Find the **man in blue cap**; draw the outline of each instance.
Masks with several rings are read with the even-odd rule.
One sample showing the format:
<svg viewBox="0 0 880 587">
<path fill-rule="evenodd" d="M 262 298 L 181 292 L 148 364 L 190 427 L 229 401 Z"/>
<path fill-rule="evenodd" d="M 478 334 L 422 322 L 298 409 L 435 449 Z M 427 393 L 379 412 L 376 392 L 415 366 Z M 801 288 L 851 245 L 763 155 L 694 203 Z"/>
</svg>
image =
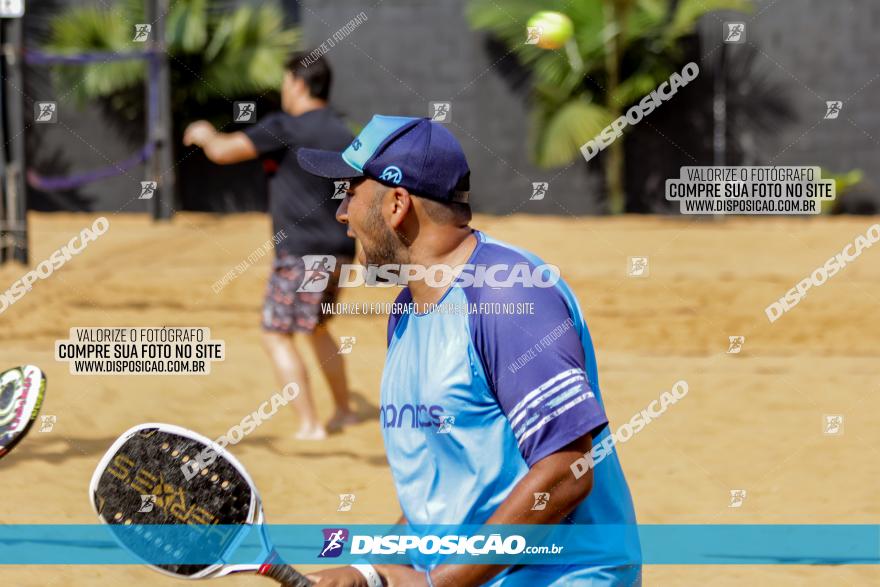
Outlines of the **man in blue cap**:
<svg viewBox="0 0 880 587">
<path fill-rule="evenodd" d="M 369 266 L 391 264 L 430 268 L 409 279 L 396 301 L 403 310 L 390 315 L 387 334 L 388 350 L 382 378 L 380 420 L 387 454 L 403 515 L 399 523 L 420 526 L 475 524 L 576 524 L 594 528 L 601 525 L 634 527 L 635 519 L 630 494 L 613 447 L 595 467 L 574 472 L 573 464 L 609 435 L 590 336 L 574 294 L 557 274 L 548 276 L 544 263 L 534 255 L 498 241 L 470 227 L 469 168 L 461 146 L 444 125 L 418 118 L 375 116 L 343 153 L 301 148 L 296 154 L 302 169 L 318 176 L 351 182 L 336 216 L 362 244 L 361 262 Z M 356 565 L 319 572 L 312 577 L 320 587 L 402 585 L 499 586 L 640 585 L 640 548 L 632 533 L 608 532 L 598 544 L 590 544 L 591 558 L 577 563 L 523 566 L 438 564 L 437 557 L 411 556 L 412 565 Z M 438 284 L 435 271 L 454 266 L 454 278 Z M 516 308 L 520 313 L 511 316 L 491 309 Z"/>
</svg>

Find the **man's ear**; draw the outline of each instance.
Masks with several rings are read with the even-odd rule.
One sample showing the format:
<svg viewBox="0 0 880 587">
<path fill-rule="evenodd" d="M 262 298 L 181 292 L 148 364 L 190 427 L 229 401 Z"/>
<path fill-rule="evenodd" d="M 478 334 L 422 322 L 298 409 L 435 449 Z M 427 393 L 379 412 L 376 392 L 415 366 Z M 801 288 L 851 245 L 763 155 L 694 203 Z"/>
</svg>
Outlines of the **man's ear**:
<svg viewBox="0 0 880 587">
<path fill-rule="evenodd" d="M 286 71 L 286 81 L 289 85 L 290 89 L 297 93 L 301 93 L 308 90 L 305 81 L 302 77 L 296 77 L 292 72 Z"/>
<path fill-rule="evenodd" d="M 406 189 L 401 187 L 396 187 L 391 190 L 390 198 L 390 205 L 391 205 L 389 222 L 394 229 L 397 229 L 404 221 L 414 205 L 412 197 Z"/>
<path fill-rule="evenodd" d="M 283 77 L 283 84 L 292 87 L 295 83 L 297 79 L 290 70 L 285 70 Z"/>
</svg>

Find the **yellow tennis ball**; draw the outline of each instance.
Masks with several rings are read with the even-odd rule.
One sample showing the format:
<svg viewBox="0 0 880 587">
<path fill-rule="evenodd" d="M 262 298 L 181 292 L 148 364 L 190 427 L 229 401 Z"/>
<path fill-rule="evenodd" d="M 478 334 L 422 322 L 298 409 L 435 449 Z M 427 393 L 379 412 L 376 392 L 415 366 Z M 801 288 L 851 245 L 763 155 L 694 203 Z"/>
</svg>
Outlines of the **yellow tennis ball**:
<svg viewBox="0 0 880 587">
<path fill-rule="evenodd" d="M 526 24 L 529 28 L 538 32 L 536 45 L 544 49 L 557 49 L 565 45 L 569 38 L 573 35 L 574 29 L 573 23 L 569 17 L 561 12 L 551 11 L 541 11 L 534 14 Z"/>
</svg>

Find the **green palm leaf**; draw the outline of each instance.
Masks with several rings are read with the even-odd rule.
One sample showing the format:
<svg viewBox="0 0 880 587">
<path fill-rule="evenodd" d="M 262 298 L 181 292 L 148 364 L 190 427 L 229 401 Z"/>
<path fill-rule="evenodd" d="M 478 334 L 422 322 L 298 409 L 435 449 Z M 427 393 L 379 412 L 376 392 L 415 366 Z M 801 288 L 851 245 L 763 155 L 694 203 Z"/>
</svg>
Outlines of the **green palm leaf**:
<svg viewBox="0 0 880 587">
<path fill-rule="evenodd" d="M 751 10 L 751 0 L 678 0 L 674 14 L 670 14 L 671 0 L 581 0 L 574 2 L 559 0 L 470 0 L 466 14 L 472 28 L 488 32 L 506 45 L 532 74 L 535 103 L 533 118 L 536 127 L 531 151 L 539 165 L 559 165 L 568 163 L 580 156 L 578 147 L 607 124 L 612 110 L 624 110 L 654 89 L 680 65 L 678 42 L 681 37 L 693 33 L 700 17 L 713 10 Z M 565 51 L 544 50 L 525 43 L 527 20 L 539 10 L 557 10 L 570 17 L 574 25 L 574 41 L 584 64 L 584 72 L 573 72 Z M 622 44 L 623 61 L 638 64 L 638 70 L 629 72 L 613 87 L 608 82 L 606 52 L 614 39 Z M 614 6 L 626 8 L 624 22 L 613 21 L 606 27 L 607 14 Z M 596 92 L 592 101 L 585 99 L 585 91 Z M 562 143 L 557 146 L 550 143 L 557 139 Z"/>
<path fill-rule="evenodd" d="M 207 7 L 206 0 L 178 0 L 171 9 L 168 18 L 166 30 L 167 34 L 166 40 L 170 51 L 174 53 L 178 52 L 193 53 L 201 51 L 205 46 L 208 36 Z"/>
<path fill-rule="evenodd" d="M 672 41 L 695 31 L 698 20 L 709 12 L 721 10 L 728 10 L 744 12 L 750 12 L 753 8 L 752 2 L 745 0 L 680 0 L 677 10 L 667 32 L 667 37 Z M 719 28 L 722 23 L 718 22 Z"/>
<path fill-rule="evenodd" d="M 77 53 L 86 50 L 92 51 L 123 52 L 132 50 L 133 28 L 117 13 L 90 8 L 71 10 L 67 18 L 54 20 L 51 29 L 52 40 L 46 50 L 63 54 Z M 145 63 L 137 61 L 119 61 L 79 66 L 58 66 L 52 74 L 58 85 L 69 89 L 63 95 L 72 94 L 80 104 L 94 97 L 109 95 L 141 83 L 145 72 Z"/>
<path fill-rule="evenodd" d="M 278 90 L 287 57 L 300 43 L 298 30 L 284 27 L 283 13 L 276 3 L 264 3 L 257 6 L 245 5 L 234 9 L 224 0 L 177 0 L 172 6 L 167 20 L 166 39 L 173 84 L 172 107 L 176 113 L 191 111 L 193 106 L 217 99 L 230 100 Z M 143 44 L 133 42 L 134 23 L 144 22 L 142 3 L 138 0 L 123 0 L 109 9 L 89 7 L 73 7 L 54 19 L 51 26 L 51 40 L 45 49 L 59 53 L 75 53 L 99 51 L 124 52 L 142 50 Z M 97 99 L 109 100 L 131 118 L 141 109 L 138 87 L 144 83 L 146 68 L 144 62 L 134 60 L 99 64 L 56 67 L 56 80 L 81 102 Z M 136 108 L 131 99 L 139 100 Z"/>
<path fill-rule="evenodd" d="M 585 143 L 599 134 L 612 120 L 612 114 L 602 106 L 589 101 L 585 95 L 567 102 L 558 109 L 546 110 L 537 114 L 536 137 L 534 144 L 534 159 L 540 167 L 555 167 L 565 165 L 580 156 L 580 147 Z"/>
</svg>

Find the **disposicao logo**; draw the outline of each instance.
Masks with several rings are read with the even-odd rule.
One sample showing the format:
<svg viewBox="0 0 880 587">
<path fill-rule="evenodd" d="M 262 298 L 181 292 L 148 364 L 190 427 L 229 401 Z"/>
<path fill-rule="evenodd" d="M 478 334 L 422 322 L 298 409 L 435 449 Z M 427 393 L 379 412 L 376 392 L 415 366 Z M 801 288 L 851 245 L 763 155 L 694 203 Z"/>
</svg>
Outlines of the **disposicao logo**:
<svg viewBox="0 0 880 587">
<path fill-rule="evenodd" d="M 334 558 L 338 557 L 343 553 L 345 544 L 349 537 L 349 531 L 344 528 L 326 528 L 322 530 L 324 537 L 324 541 L 322 549 L 317 558 Z"/>
</svg>

